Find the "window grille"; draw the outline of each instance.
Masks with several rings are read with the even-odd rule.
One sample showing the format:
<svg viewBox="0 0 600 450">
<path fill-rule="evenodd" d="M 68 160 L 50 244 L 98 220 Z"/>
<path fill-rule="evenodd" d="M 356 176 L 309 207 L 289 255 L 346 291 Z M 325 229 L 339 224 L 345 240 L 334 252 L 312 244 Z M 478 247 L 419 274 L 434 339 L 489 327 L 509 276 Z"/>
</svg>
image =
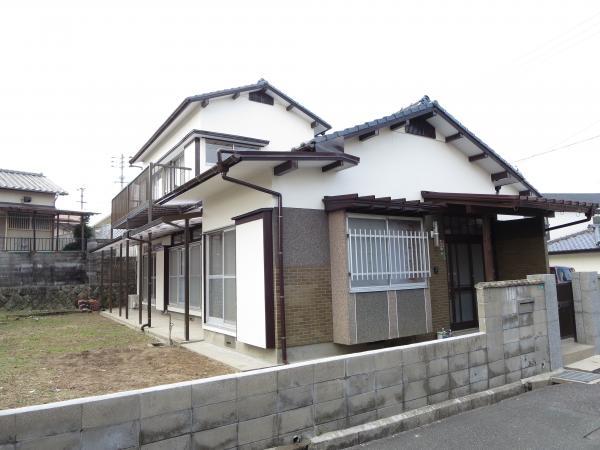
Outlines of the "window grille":
<svg viewBox="0 0 600 450">
<path fill-rule="evenodd" d="M 35 220 L 35 224 L 36 230 L 43 231 L 50 231 L 52 228 L 52 218 L 50 217 L 36 217 Z"/>
<path fill-rule="evenodd" d="M 376 290 L 422 286 L 430 275 L 430 267 L 428 237 L 426 232 L 422 231 L 420 221 L 414 221 L 390 219 L 359 219 L 349 218 L 348 239 L 348 252 L 350 284 L 354 290 Z"/>
<path fill-rule="evenodd" d="M 11 229 L 23 230 L 27 230 L 31 229 L 31 220 L 30 216 L 19 215 L 15 214 L 10 214 L 8 217 L 8 228 Z"/>
</svg>

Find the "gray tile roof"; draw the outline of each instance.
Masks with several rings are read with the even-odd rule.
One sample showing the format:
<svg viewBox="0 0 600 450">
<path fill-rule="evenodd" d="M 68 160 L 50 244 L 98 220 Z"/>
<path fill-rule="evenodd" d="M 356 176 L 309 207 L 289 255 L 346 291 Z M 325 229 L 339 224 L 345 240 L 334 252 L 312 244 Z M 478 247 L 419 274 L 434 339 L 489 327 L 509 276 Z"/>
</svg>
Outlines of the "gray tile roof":
<svg viewBox="0 0 600 450">
<path fill-rule="evenodd" d="M 596 244 L 596 240 L 593 226 L 589 226 L 587 229 L 552 240 L 548 241 L 548 253 L 558 253 L 579 252 L 600 250 L 600 248 Z"/>
<path fill-rule="evenodd" d="M 562 200 L 580 201 L 587 202 L 596 203 L 600 203 L 600 193 L 544 193 L 543 196 L 548 198 L 552 198 Z"/>
<path fill-rule="evenodd" d="M 68 193 L 65 190 L 40 173 L 35 173 L 12 170 L 4 169 L 0 169 L 0 189 L 6 189 L 27 191 L 49 193 L 53 193 L 61 195 L 65 195 Z"/>
</svg>

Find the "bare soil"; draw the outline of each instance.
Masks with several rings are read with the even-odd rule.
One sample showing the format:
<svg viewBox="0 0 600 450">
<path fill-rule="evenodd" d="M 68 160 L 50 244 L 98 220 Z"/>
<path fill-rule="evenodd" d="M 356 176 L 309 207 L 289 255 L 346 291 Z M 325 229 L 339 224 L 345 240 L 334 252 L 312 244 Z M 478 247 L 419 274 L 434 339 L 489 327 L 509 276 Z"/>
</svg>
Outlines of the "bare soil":
<svg viewBox="0 0 600 450">
<path fill-rule="evenodd" d="M 154 347 L 151 338 L 101 316 L 96 313 L 18 318 L 4 316 L 0 315 L 0 409 L 45 403 L 171 383 L 235 372 L 233 368 L 180 347 Z"/>
</svg>

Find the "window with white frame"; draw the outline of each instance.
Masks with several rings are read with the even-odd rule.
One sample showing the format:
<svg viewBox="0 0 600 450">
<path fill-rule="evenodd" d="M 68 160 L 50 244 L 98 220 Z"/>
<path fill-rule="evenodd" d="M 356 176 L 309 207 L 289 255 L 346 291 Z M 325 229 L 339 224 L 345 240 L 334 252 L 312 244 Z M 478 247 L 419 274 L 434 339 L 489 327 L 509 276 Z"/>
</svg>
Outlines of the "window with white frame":
<svg viewBox="0 0 600 450">
<path fill-rule="evenodd" d="M 212 139 L 205 139 L 205 159 L 206 163 L 210 165 L 218 163 L 218 150 L 223 149 L 242 152 L 243 151 L 249 151 L 260 150 L 260 146 L 255 146 L 244 144 L 218 140 Z M 226 154 L 223 159 L 226 159 L 229 155 Z"/>
<path fill-rule="evenodd" d="M 397 218 L 362 216 L 348 216 L 348 260 L 351 290 L 355 292 L 388 290 L 425 287 L 427 278 L 430 274 L 429 250 L 427 233 L 423 231 L 421 219 L 411 218 Z"/>
<path fill-rule="evenodd" d="M 209 324 L 229 328 L 234 328 L 236 323 L 236 270 L 235 247 L 235 229 L 230 229 L 219 232 L 208 234 L 206 239 L 207 245 L 207 259 L 208 269 L 206 322 Z"/>
<path fill-rule="evenodd" d="M 183 247 L 177 247 L 169 249 L 169 305 L 179 308 L 185 308 L 185 251 Z M 201 311 L 202 285 L 202 242 L 190 243 L 190 309 Z"/>
</svg>

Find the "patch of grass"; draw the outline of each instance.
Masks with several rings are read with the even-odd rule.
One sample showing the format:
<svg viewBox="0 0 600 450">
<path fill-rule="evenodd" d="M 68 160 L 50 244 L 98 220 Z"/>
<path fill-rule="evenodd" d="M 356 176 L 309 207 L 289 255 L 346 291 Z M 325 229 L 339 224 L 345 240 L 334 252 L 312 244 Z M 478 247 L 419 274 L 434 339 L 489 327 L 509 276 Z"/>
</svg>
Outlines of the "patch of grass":
<svg viewBox="0 0 600 450">
<path fill-rule="evenodd" d="M 94 313 L 80 313 L 59 315 L 16 317 L 5 314 L 0 315 L 0 409 L 75 398 L 180 381 L 233 372 L 230 367 L 180 348 L 172 347 L 155 348 L 149 345 L 153 340 L 146 335 Z"/>
</svg>

